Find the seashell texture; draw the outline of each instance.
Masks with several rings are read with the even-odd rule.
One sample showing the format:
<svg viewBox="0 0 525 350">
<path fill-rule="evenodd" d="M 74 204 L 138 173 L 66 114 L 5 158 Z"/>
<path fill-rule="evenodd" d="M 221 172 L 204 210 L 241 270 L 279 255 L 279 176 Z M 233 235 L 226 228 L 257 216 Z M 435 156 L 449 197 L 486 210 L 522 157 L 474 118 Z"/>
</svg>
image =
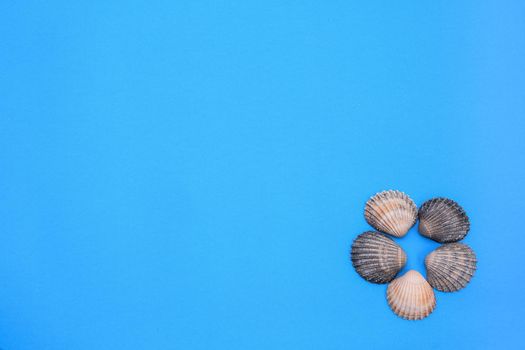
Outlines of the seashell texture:
<svg viewBox="0 0 525 350">
<path fill-rule="evenodd" d="M 398 316 L 408 320 L 418 320 L 427 317 L 434 309 L 436 305 L 436 301 L 433 289 L 420 273 L 414 270 L 410 270 L 404 275 L 392 281 L 387 288 L 387 300 L 390 307 Z"/>
<path fill-rule="evenodd" d="M 378 193 L 369 199 L 365 206 L 365 219 L 369 224 L 379 231 L 390 234 L 396 237 L 403 237 L 415 223 L 417 219 L 417 207 L 410 197 L 404 193 L 399 191 L 390 190 Z"/>
<path fill-rule="evenodd" d="M 451 243 L 443 245 L 432 252 L 425 258 L 425 263 L 427 271 L 427 279 L 431 286 L 440 291 L 447 292 L 452 292 L 457 291 L 465 287 L 470 281 L 476 269 L 477 260 L 474 251 L 467 245 L 460 243 Z"/>
<path fill-rule="evenodd" d="M 470 228 L 470 224 L 469 219 L 462 207 L 454 201 L 446 198 L 435 198 L 427 201 L 422 205 L 419 211 L 419 219 L 420 221 L 418 229 L 422 235 L 440 243 L 445 243 L 456 242 L 464 238 L 467 234 Z"/>
<path fill-rule="evenodd" d="M 359 275 L 368 281 L 379 284 L 390 282 L 403 267 L 406 262 L 406 255 L 402 248 L 391 239 L 384 235 L 376 232 L 368 231 L 358 236 L 353 242 L 351 250 L 351 258 L 353 266 Z"/>
</svg>

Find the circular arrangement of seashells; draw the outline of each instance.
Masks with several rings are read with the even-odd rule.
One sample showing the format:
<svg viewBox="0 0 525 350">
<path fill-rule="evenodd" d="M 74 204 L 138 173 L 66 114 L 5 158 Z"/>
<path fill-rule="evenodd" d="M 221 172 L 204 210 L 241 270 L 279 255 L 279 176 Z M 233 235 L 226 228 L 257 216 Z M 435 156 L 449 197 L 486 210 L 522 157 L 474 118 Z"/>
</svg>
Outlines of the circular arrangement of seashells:
<svg viewBox="0 0 525 350">
<path fill-rule="evenodd" d="M 417 320 L 425 318 L 435 309 L 436 301 L 433 288 L 445 292 L 453 292 L 464 288 L 470 281 L 476 269 L 477 260 L 474 251 L 468 246 L 458 242 L 466 236 L 470 228 L 469 219 L 462 207 L 452 200 L 445 198 L 434 198 L 427 201 L 418 209 L 412 199 L 404 193 L 399 191 L 390 190 L 377 193 L 368 200 L 365 207 L 365 220 L 379 232 L 369 231 L 360 234 L 354 241 L 351 248 L 351 261 L 357 273 L 367 281 L 380 284 L 389 283 L 386 294 L 388 303 L 393 312 L 404 319 Z M 418 230 L 420 234 L 437 242 L 444 243 L 425 258 L 427 280 L 416 270 L 410 270 L 401 277 L 395 278 L 399 271 L 404 267 L 407 258 L 403 249 L 384 233 L 398 238 L 403 237 L 416 222 L 419 217 Z"/>
</svg>

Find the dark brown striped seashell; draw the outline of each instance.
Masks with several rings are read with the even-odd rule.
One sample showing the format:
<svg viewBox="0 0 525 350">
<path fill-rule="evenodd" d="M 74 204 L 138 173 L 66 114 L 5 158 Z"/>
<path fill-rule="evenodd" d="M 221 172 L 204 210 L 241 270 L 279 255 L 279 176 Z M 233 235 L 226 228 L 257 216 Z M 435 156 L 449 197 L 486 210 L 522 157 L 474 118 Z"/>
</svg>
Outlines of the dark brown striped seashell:
<svg viewBox="0 0 525 350">
<path fill-rule="evenodd" d="M 379 284 L 390 282 L 403 267 L 406 262 L 406 255 L 400 246 L 396 244 L 393 240 L 386 236 L 377 232 L 368 231 L 359 235 L 353 242 L 351 250 L 351 258 L 353 266 L 359 275 L 368 281 Z"/>
<path fill-rule="evenodd" d="M 441 246 L 429 254 L 425 259 L 425 263 L 427 271 L 427 281 L 436 289 L 445 292 L 452 292 L 457 291 L 465 287 L 470 281 L 473 276 L 476 269 L 477 261 L 474 251 L 467 245 L 460 243 L 449 243 Z"/>
<path fill-rule="evenodd" d="M 469 219 L 462 207 L 454 201 L 446 198 L 435 198 L 427 201 L 421 206 L 418 216 L 420 221 L 418 229 L 422 235 L 440 243 L 445 243 L 456 242 L 464 238 L 467 234 L 470 228 L 470 224 Z"/>
</svg>

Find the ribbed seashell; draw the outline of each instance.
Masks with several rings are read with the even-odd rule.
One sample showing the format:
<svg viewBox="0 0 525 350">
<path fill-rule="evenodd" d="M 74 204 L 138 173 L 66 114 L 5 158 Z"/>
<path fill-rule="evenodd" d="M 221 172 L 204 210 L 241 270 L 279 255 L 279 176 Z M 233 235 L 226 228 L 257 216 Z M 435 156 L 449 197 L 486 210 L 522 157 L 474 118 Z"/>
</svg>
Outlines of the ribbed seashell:
<svg viewBox="0 0 525 350">
<path fill-rule="evenodd" d="M 425 318 L 434 310 L 436 303 L 434 292 L 431 286 L 420 273 L 414 270 L 411 270 L 402 276 L 397 278 L 390 283 L 387 289 L 387 300 L 390 307 L 398 316 L 408 320 L 417 320 Z"/>
<path fill-rule="evenodd" d="M 447 292 L 452 292 L 457 291 L 465 287 L 470 281 L 476 269 L 477 260 L 474 251 L 467 245 L 460 243 L 448 243 L 439 247 L 428 255 L 425 259 L 425 263 L 427 271 L 427 279 L 431 286 L 440 291 Z"/>
<path fill-rule="evenodd" d="M 390 190 L 378 193 L 369 199 L 365 206 L 365 219 L 369 224 L 379 231 L 390 234 L 396 237 L 403 237 L 415 223 L 417 219 L 417 207 L 410 197 L 404 193 L 399 191 Z"/>
<path fill-rule="evenodd" d="M 464 238 L 467 234 L 470 228 L 470 224 L 469 219 L 462 207 L 453 200 L 445 198 L 435 198 L 427 201 L 422 205 L 419 211 L 419 225 L 418 229 L 420 234 L 440 243 L 445 243 L 456 242 Z"/>
<path fill-rule="evenodd" d="M 406 255 L 402 248 L 398 245 L 390 238 L 380 233 L 369 231 L 359 235 L 353 242 L 351 250 L 351 258 L 353 266 L 359 275 L 368 281 L 375 283 L 387 283 L 394 279 L 397 273 L 402 269 L 406 262 Z"/>
</svg>

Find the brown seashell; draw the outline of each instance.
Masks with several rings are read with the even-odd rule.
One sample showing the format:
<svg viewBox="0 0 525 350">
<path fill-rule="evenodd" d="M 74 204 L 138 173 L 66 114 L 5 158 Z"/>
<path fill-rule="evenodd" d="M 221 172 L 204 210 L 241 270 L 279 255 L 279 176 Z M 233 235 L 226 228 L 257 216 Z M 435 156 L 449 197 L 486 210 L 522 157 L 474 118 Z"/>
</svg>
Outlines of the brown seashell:
<svg viewBox="0 0 525 350">
<path fill-rule="evenodd" d="M 403 237 L 415 223 L 417 218 L 417 207 L 410 197 L 404 193 L 399 191 L 390 190 L 378 193 L 369 199 L 365 206 L 365 219 L 369 224 L 379 231 L 390 234 L 396 237 Z"/>
<path fill-rule="evenodd" d="M 387 289 L 387 300 L 390 307 L 398 316 L 408 320 L 418 320 L 427 317 L 434 309 L 436 305 L 436 301 L 433 289 L 420 273 L 414 270 L 411 270 L 402 276 L 397 278 L 390 283 Z"/>
<path fill-rule="evenodd" d="M 439 247 L 428 255 L 425 259 L 425 263 L 427 271 L 427 279 L 431 286 L 440 291 L 447 292 L 452 292 L 457 291 L 465 287 L 470 281 L 476 269 L 477 261 L 474 251 L 467 245 L 460 243 L 449 243 Z"/>
<path fill-rule="evenodd" d="M 366 280 L 375 283 L 387 283 L 394 279 L 397 273 L 402 269 L 406 262 L 406 255 L 402 248 L 391 239 L 385 235 L 375 232 L 369 231 L 359 235 L 353 242 L 351 250 L 351 261 L 357 273 Z"/>
<path fill-rule="evenodd" d="M 462 207 L 454 201 L 446 198 L 435 198 L 427 201 L 422 205 L 419 211 L 419 219 L 420 221 L 418 229 L 422 235 L 440 243 L 445 243 L 456 242 L 464 238 L 467 234 L 470 228 L 470 224 L 469 219 Z"/>
</svg>

